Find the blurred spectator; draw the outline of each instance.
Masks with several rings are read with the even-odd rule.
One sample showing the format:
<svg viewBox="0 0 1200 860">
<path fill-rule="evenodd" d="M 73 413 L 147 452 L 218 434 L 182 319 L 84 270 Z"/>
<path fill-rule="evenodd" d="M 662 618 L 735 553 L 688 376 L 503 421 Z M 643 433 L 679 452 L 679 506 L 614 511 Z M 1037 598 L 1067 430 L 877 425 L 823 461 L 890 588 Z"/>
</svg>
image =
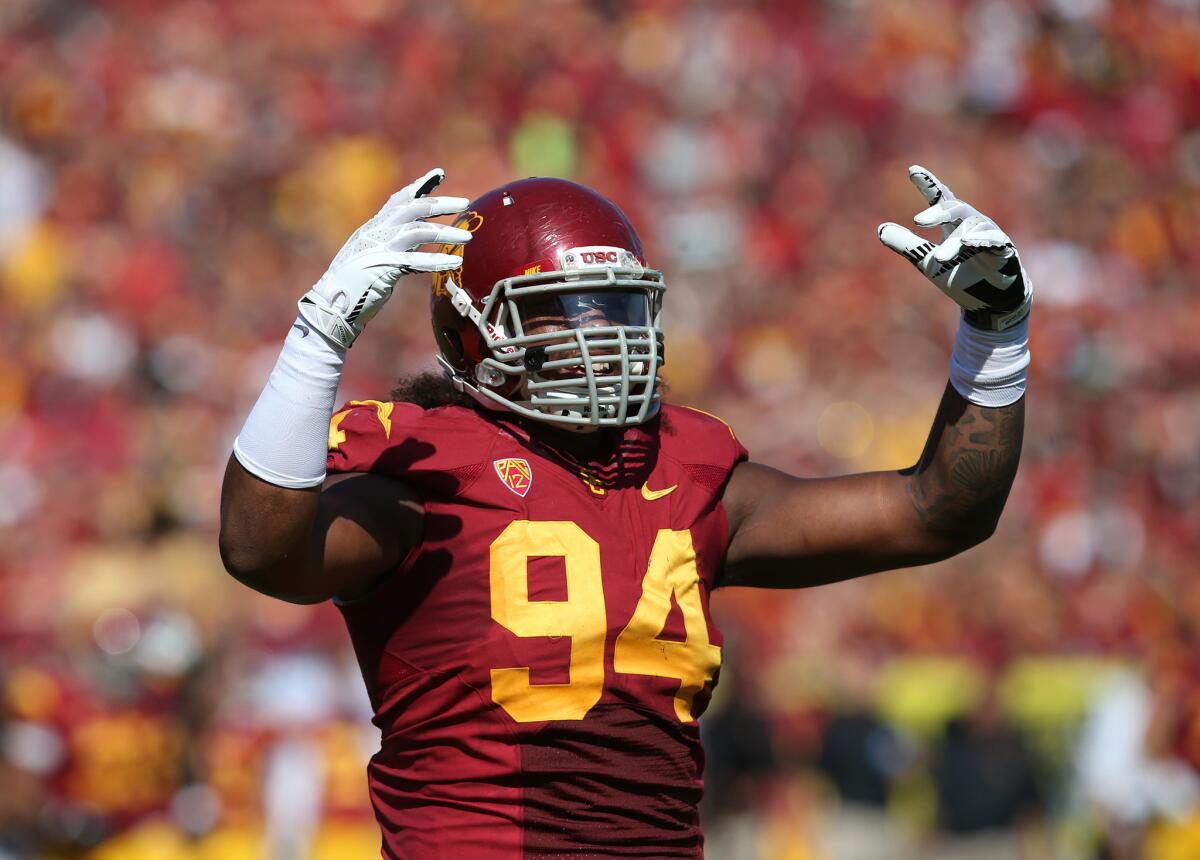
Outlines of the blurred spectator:
<svg viewBox="0 0 1200 860">
<path fill-rule="evenodd" d="M 1095 806 L 1101 825 L 1100 842 L 1103 856 L 1116 860 L 1147 856 L 1164 857 L 1183 856 L 1196 845 L 1195 819 L 1200 809 L 1200 776 L 1194 738 L 1200 711 L 1197 707 L 1198 678 L 1194 669 L 1195 651 L 1171 648 L 1152 655 L 1147 662 L 1147 678 L 1130 673 L 1118 674 L 1100 693 L 1094 711 L 1081 733 L 1077 759 L 1078 777 L 1084 798 Z M 1146 834 L 1155 835 L 1150 848 L 1146 845 Z"/>
<path fill-rule="evenodd" d="M 824 848 L 829 856 L 851 860 L 865 860 L 877 855 L 880 845 L 891 844 L 896 857 L 907 852 L 912 836 L 898 826 L 888 808 L 896 784 L 914 764 L 915 754 L 910 743 L 878 713 L 879 677 L 878 661 L 860 647 L 848 649 L 836 680 L 837 693 L 821 738 L 817 767 L 833 786 L 837 801 L 826 813 Z"/>
<path fill-rule="evenodd" d="M 1021 829 L 1037 824 L 1044 817 L 1045 801 L 1039 788 L 1033 759 L 1020 733 L 1002 714 L 994 690 L 983 698 L 973 713 L 949 721 L 939 742 L 934 748 L 930 770 L 937 796 L 937 827 L 945 836 L 938 840 L 936 853 L 947 858 L 1012 858 L 1020 856 Z"/>
</svg>

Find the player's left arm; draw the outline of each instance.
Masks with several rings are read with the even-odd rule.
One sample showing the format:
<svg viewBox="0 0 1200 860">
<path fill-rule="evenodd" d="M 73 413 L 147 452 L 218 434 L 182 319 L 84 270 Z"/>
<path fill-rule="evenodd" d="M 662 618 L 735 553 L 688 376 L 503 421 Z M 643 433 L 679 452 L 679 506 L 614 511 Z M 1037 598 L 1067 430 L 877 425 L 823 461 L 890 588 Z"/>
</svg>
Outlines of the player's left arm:
<svg viewBox="0 0 1200 860">
<path fill-rule="evenodd" d="M 950 364 L 950 378 L 919 461 L 909 469 L 807 480 L 749 461 L 734 468 L 723 501 L 730 521 L 730 542 L 721 584 L 769 587 L 802 587 L 841 580 L 883 570 L 930 563 L 966 550 L 989 537 L 996 527 L 1017 470 L 1023 437 L 1025 376 L 1029 360 L 1027 330 L 1032 288 L 1010 239 L 993 222 L 956 197 L 927 170 L 913 166 L 909 177 L 931 205 L 914 219 L 919 226 L 943 228 L 943 242 L 937 246 L 893 223 L 880 226 L 880 241 L 909 260 L 963 308 L 963 318 Z"/>
</svg>

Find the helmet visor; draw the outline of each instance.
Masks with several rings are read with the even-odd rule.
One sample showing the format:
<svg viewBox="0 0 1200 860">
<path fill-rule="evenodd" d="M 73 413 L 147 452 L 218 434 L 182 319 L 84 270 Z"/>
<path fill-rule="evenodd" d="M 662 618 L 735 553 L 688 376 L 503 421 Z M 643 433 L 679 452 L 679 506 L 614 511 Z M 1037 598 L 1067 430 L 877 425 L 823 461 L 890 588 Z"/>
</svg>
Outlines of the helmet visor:
<svg viewBox="0 0 1200 860">
<path fill-rule="evenodd" d="M 560 292 L 529 296 L 518 300 L 517 305 L 524 335 L 531 335 L 560 330 L 609 326 L 650 326 L 650 310 L 648 297 L 644 291 L 606 290 L 590 292 Z"/>
</svg>

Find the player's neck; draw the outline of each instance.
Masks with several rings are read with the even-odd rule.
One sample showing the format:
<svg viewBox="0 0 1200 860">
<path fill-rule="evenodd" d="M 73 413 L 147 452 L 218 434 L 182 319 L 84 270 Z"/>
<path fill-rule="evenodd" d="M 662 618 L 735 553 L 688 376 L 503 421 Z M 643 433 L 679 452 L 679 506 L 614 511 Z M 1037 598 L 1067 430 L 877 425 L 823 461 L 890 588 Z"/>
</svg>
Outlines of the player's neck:
<svg viewBox="0 0 1200 860">
<path fill-rule="evenodd" d="M 608 460 L 623 435 L 620 431 L 609 429 L 601 429 L 587 433 L 582 433 L 565 430 L 552 426 L 539 426 L 533 431 L 537 440 L 542 444 L 551 448 L 562 455 L 582 463 Z"/>
<path fill-rule="evenodd" d="M 610 460 L 623 435 L 621 430 L 604 428 L 591 432 L 583 433 L 562 429 L 551 424 L 513 416 L 512 421 L 533 446 L 545 449 L 563 459 L 583 465 Z"/>
</svg>

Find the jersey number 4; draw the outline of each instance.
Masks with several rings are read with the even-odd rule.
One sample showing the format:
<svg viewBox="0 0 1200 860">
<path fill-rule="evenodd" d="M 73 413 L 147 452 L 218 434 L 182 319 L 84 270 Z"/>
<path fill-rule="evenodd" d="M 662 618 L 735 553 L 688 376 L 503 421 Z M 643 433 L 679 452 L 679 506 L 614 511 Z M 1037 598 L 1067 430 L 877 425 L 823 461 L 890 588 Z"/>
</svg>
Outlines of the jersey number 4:
<svg viewBox="0 0 1200 860">
<path fill-rule="evenodd" d="M 608 631 L 598 543 L 573 521 L 513 521 L 490 546 L 490 581 L 492 618 L 519 637 L 566 637 L 570 638 L 569 684 L 532 684 L 528 667 L 500 668 L 491 670 L 492 698 L 517 722 L 583 719 L 602 697 L 605 673 L 605 644 Z M 632 616 L 615 641 L 614 672 L 676 679 L 681 683 L 673 701 L 676 715 L 683 722 L 692 721 L 692 702 L 720 665 L 721 649 L 711 643 L 702 604 L 699 575 L 690 531 L 659 530 L 642 584 L 642 594 Z M 529 600 L 528 560 L 535 557 L 562 557 L 565 563 L 567 600 Z M 672 595 L 681 610 L 686 634 L 683 642 L 660 638 L 670 613 Z"/>
</svg>

